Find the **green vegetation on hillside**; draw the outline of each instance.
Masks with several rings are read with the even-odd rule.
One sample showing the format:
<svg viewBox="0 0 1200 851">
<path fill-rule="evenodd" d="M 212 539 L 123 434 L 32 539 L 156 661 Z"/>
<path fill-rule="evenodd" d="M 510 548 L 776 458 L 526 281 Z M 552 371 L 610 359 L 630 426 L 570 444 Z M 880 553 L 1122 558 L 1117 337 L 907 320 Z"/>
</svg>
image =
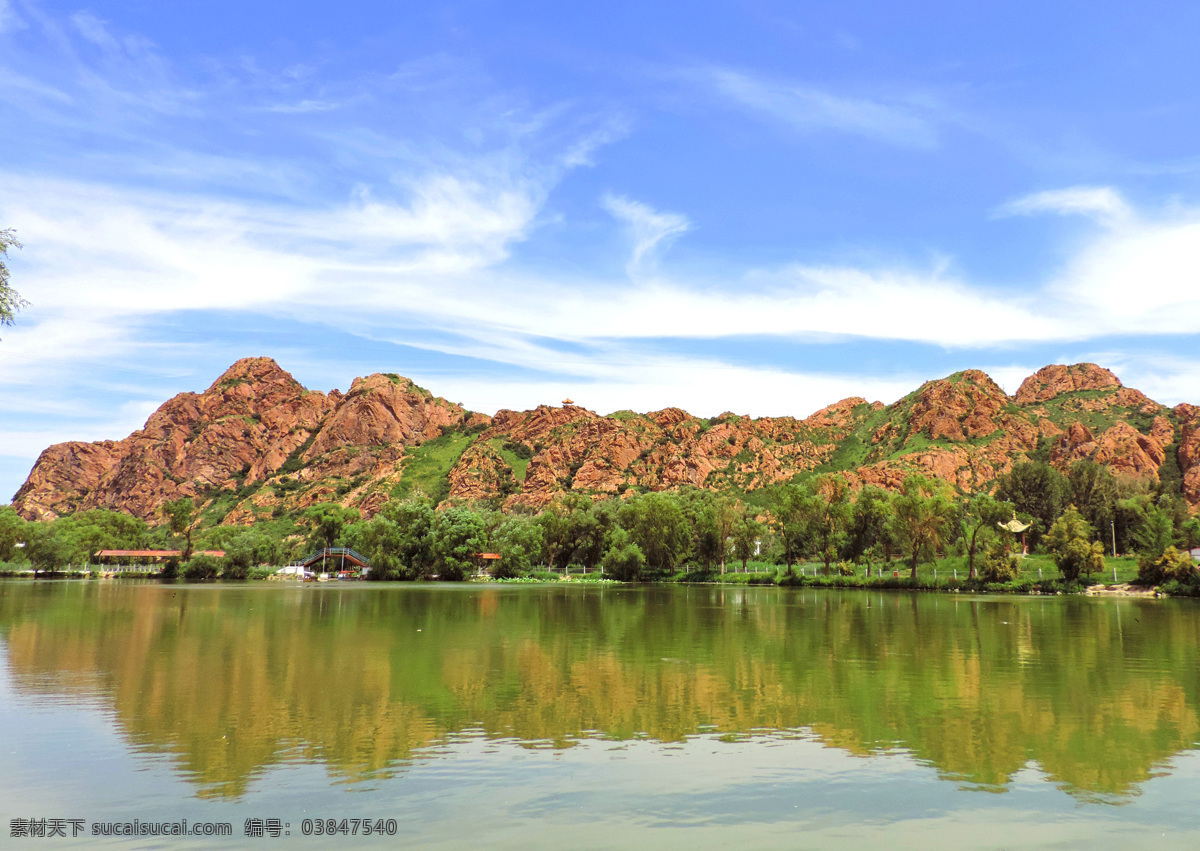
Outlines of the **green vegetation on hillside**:
<svg viewBox="0 0 1200 851">
<path fill-rule="evenodd" d="M 419 491 L 439 503 L 449 495 L 449 472 L 473 440 L 475 435 L 457 431 L 450 431 L 437 438 L 426 441 L 418 446 L 410 447 L 406 456 L 400 481 L 392 488 L 392 498 L 403 499 Z"/>
<path fill-rule="evenodd" d="M 536 513 L 505 514 L 484 505 L 433 508 L 445 496 L 445 475 L 469 444 L 469 436 L 451 433 L 413 449 L 394 494 L 370 520 L 329 501 L 311 506 L 299 515 L 264 518 L 249 527 L 217 525 L 237 502 L 236 494 L 220 493 L 205 506 L 157 526 L 109 510 L 86 511 L 48 523 L 26 523 L 10 508 L 0 509 L 0 558 L 51 571 L 87 562 L 97 549 L 182 548 L 184 530 L 196 549 L 222 549 L 228 552 L 222 565 L 204 563 L 186 575 L 198 578 L 220 570 L 231 579 L 246 575 L 255 564 L 293 558 L 319 546 L 350 546 L 372 559 L 375 579 L 462 578 L 481 568 L 475 553 L 498 553 L 487 566 L 494 576 L 519 577 L 550 570 L 563 574 L 599 572 L 621 580 L 723 581 L 734 573 L 763 572 L 762 563 L 773 565 L 772 583 L 1039 591 L 1077 590 L 1092 582 L 1111 582 L 1114 566 L 1122 579 L 1163 585 L 1173 593 L 1200 595 L 1200 575 L 1182 550 L 1200 545 L 1200 519 L 1191 517 L 1177 494 L 1133 488 L 1093 462 L 1076 462 L 1065 475 L 1040 462 L 1019 463 L 998 481 L 994 494 L 958 494 L 944 482 L 910 475 L 896 494 L 870 485 L 854 494 L 837 474 L 808 474 L 798 481 L 753 491 L 744 500 L 693 487 L 597 501 L 569 492 Z M 519 463 L 527 450 L 503 445 L 491 448 Z M 1129 560 L 1113 561 L 1112 550 L 1138 554 L 1136 573 Z M 1033 556 L 1020 558 L 1026 545 Z"/>
</svg>

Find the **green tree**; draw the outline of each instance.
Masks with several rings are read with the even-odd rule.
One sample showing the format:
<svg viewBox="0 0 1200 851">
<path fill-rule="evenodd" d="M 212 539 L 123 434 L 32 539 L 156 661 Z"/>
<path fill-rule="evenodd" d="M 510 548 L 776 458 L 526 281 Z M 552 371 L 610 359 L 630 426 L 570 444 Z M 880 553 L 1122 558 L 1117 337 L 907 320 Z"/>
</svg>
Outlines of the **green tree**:
<svg viewBox="0 0 1200 851">
<path fill-rule="evenodd" d="M 1200 518 L 1190 517 L 1182 526 L 1180 534 L 1184 548 L 1189 549 L 1200 546 Z"/>
<path fill-rule="evenodd" d="M 1046 548 L 1052 553 L 1061 575 L 1068 581 L 1077 581 L 1082 573 L 1090 574 L 1104 569 L 1105 564 L 1102 545 L 1092 540 L 1094 536 L 1094 530 L 1073 505 L 1069 506 L 1053 525 L 1045 537 Z"/>
<path fill-rule="evenodd" d="M 1162 506 L 1150 496 L 1142 498 L 1134 498 L 1122 501 L 1121 506 L 1128 514 L 1132 521 L 1128 529 L 1129 541 L 1137 553 L 1144 557 L 1157 558 L 1168 548 L 1174 546 L 1177 538 L 1174 517 L 1169 507 Z"/>
<path fill-rule="evenodd" d="M 722 497 L 717 497 L 714 501 L 711 509 L 717 537 L 719 541 L 720 569 L 723 575 L 726 571 L 726 560 L 733 538 L 735 528 L 742 518 L 737 506 L 732 500 Z"/>
<path fill-rule="evenodd" d="M 1157 556 L 1144 556 L 1139 559 L 1138 583 L 1144 585 L 1159 585 L 1167 581 L 1186 582 L 1194 580 L 1197 576 L 1197 567 L 1188 553 L 1181 553 L 1172 545 Z"/>
<path fill-rule="evenodd" d="M 782 546 L 787 573 L 791 575 L 796 561 L 810 548 L 812 541 L 812 519 L 818 511 L 814 497 L 807 487 L 797 484 L 787 484 L 777 490 L 772 505 L 772 516 L 771 525 Z"/>
<path fill-rule="evenodd" d="M 685 556 L 690 542 L 690 530 L 685 516 L 677 500 L 667 493 L 649 493 L 628 502 L 621 507 L 619 516 L 621 524 L 626 529 L 645 557 L 646 565 L 653 570 L 671 572 Z"/>
<path fill-rule="evenodd" d="M 182 572 L 185 578 L 190 581 L 206 581 L 216 578 L 221 569 L 221 564 L 216 558 L 202 554 L 195 556 L 183 566 Z"/>
<path fill-rule="evenodd" d="M 381 513 L 396 526 L 395 556 L 404 575 L 413 579 L 428 576 L 434 571 L 433 529 L 436 519 L 436 512 L 428 499 L 415 498 L 396 503 L 387 503 Z"/>
<path fill-rule="evenodd" d="M 757 554 L 761 537 L 765 530 L 763 525 L 747 510 L 743 508 L 734 526 L 732 535 L 734 556 L 741 561 L 743 573 L 747 570 L 748 559 Z"/>
<path fill-rule="evenodd" d="M 580 563 L 588 570 L 595 568 L 603 555 L 607 533 L 615 521 L 613 507 L 607 502 L 594 503 L 584 498 L 585 502 L 569 512 L 563 519 L 564 527 L 560 550 L 560 558 L 564 567 L 571 563 Z M 576 497 L 580 495 L 568 495 Z"/>
<path fill-rule="evenodd" d="M 225 553 L 221 560 L 222 569 L 221 576 L 228 579 L 245 579 L 253 566 L 263 564 L 277 564 L 281 561 L 282 549 L 279 541 L 259 528 L 252 526 L 247 528 L 236 528 L 222 542 L 220 547 Z"/>
<path fill-rule="evenodd" d="M 811 520 L 814 527 L 814 538 L 824 565 L 824 574 L 829 575 L 831 562 L 837 557 L 839 550 L 845 542 L 847 528 L 851 520 L 853 508 L 850 499 L 849 488 L 844 478 L 838 475 L 828 474 L 818 477 L 813 486 L 813 499 L 810 503 L 813 512 Z"/>
<path fill-rule="evenodd" d="M 305 511 L 304 518 L 311 530 L 310 541 L 314 547 L 332 548 L 340 538 L 345 527 L 360 518 L 358 510 L 327 502 L 311 506 Z"/>
<path fill-rule="evenodd" d="M 1016 578 L 1019 573 L 1019 559 L 1012 549 L 1007 538 L 1011 537 L 1011 533 L 1005 532 L 1001 534 L 990 536 L 990 541 L 982 552 L 981 567 L 979 574 L 984 581 L 990 583 L 1001 583 L 1008 582 Z M 973 571 L 972 576 L 976 575 Z"/>
<path fill-rule="evenodd" d="M 196 515 L 194 501 L 189 497 L 183 497 L 173 501 L 166 502 L 159 511 L 166 522 L 171 535 L 184 537 L 184 546 L 181 553 L 181 560 L 186 563 L 191 557 L 193 550 L 193 535 L 196 524 Z"/>
<path fill-rule="evenodd" d="M 26 555 L 35 573 L 43 571 L 53 573 L 59 568 L 73 562 L 79 550 L 79 544 L 70 533 L 69 527 L 60 521 L 61 520 L 32 524 L 26 535 Z"/>
<path fill-rule="evenodd" d="M 1072 463 L 1067 472 L 1070 502 L 1075 505 L 1085 519 L 1090 523 L 1099 539 L 1111 545 L 1111 532 L 1115 524 L 1117 503 L 1119 498 L 1117 480 L 1108 468 L 1088 459 Z"/>
<path fill-rule="evenodd" d="M 0 506 L 0 562 L 8 562 L 13 561 L 23 553 L 23 548 L 17 545 L 25 542 L 28 524 L 11 506 Z"/>
<path fill-rule="evenodd" d="M 18 248 L 22 247 L 21 243 L 17 240 L 15 231 L 11 229 L 0 230 L 0 325 L 11 325 L 17 312 L 29 304 L 10 285 L 10 274 L 5 261 L 8 255 L 9 248 Z"/>
<path fill-rule="evenodd" d="M 911 578 L 915 580 L 919 561 L 935 559 L 938 547 L 943 545 L 951 529 L 955 515 L 954 507 L 939 485 L 921 476 L 909 476 L 902 484 L 901 492 L 893 499 L 892 533 L 907 552 Z"/>
<path fill-rule="evenodd" d="M 1017 512 L 1030 516 L 1034 520 L 1028 535 L 1030 546 L 1037 546 L 1040 539 L 1062 513 L 1070 498 L 1070 486 L 1068 481 L 1061 473 L 1045 462 L 1034 461 L 1015 464 L 1008 473 L 999 477 L 994 495 L 996 499 L 1011 503 Z"/>
<path fill-rule="evenodd" d="M 398 557 L 401 542 L 401 535 L 398 525 L 382 513 L 368 520 L 353 524 L 345 531 L 345 536 L 350 546 L 368 559 L 371 564 L 365 576 L 369 581 L 382 581 L 395 578 L 403 572 L 403 566 Z"/>
<path fill-rule="evenodd" d="M 551 503 L 538 517 L 537 521 L 543 530 L 543 551 L 547 569 L 552 570 L 558 565 L 560 552 L 565 554 L 568 561 L 572 551 L 570 543 L 572 530 L 567 515 L 559 501 Z"/>
<path fill-rule="evenodd" d="M 641 578 L 646 562 L 645 555 L 627 530 L 620 526 L 616 526 L 610 532 L 605 553 L 600 564 L 604 575 L 623 581 L 636 581 Z"/>
<path fill-rule="evenodd" d="M 968 557 L 968 574 L 970 578 L 977 578 L 976 555 L 984 551 L 994 538 L 997 524 L 1008 520 L 1014 509 L 1010 503 L 999 501 L 987 494 L 975 494 L 967 499 L 962 511 L 962 522 L 963 538 Z"/>
<path fill-rule="evenodd" d="M 466 508 L 451 508 L 438 515 L 433 525 L 433 534 L 435 565 L 439 578 L 445 581 L 460 581 L 475 569 L 475 556 L 484 550 L 487 539 L 486 529 L 481 517 Z"/>
<path fill-rule="evenodd" d="M 543 533 L 542 526 L 533 518 L 520 515 L 514 515 L 505 520 L 493 533 L 496 549 L 501 558 L 492 574 L 498 578 L 509 578 L 522 575 L 530 571 L 535 563 L 539 563 L 542 557 Z"/>
<path fill-rule="evenodd" d="M 691 550 L 696 561 L 700 563 L 706 571 L 711 571 L 715 563 L 720 563 L 723 571 L 727 543 L 722 536 L 715 505 L 706 505 L 695 517 L 692 527 Z"/>
<path fill-rule="evenodd" d="M 889 522 L 892 515 L 891 503 L 892 494 L 882 488 L 872 485 L 866 485 L 859 492 L 855 500 L 848 535 L 848 554 L 853 560 L 881 549 L 884 560 L 891 558 L 892 541 L 889 529 Z"/>
</svg>

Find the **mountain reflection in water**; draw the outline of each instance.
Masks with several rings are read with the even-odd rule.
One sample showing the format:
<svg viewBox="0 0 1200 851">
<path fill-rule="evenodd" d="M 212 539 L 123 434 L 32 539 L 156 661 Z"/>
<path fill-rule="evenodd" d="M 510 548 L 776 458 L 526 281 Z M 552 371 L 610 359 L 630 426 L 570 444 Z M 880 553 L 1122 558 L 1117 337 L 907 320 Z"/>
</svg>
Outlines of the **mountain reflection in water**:
<svg viewBox="0 0 1200 851">
<path fill-rule="evenodd" d="M 0 636 L 17 693 L 99 700 L 123 734 L 142 750 L 167 754 L 204 797 L 238 798 L 265 768 L 285 761 L 321 764 L 337 781 L 355 782 L 387 776 L 463 733 L 514 740 L 530 747 L 569 748 L 582 739 L 681 741 L 705 733 L 748 738 L 801 732 L 856 755 L 904 750 L 961 786 L 1002 792 L 1031 760 L 1053 782 L 1079 797 L 1122 800 L 1200 740 L 1200 610 L 1190 601 L 1103 600 L 1070 598 L 974 598 L 943 595 L 715 587 L 435 586 L 350 587 L 129 585 L 116 582 L 6 583 L 0 596 Z"/>
</svg>

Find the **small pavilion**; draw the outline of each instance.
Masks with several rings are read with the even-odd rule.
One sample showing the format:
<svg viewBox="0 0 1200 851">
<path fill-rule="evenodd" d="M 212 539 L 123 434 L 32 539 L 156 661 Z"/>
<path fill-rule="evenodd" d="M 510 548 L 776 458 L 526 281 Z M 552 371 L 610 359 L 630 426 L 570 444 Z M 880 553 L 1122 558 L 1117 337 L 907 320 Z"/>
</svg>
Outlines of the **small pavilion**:
<svg viewBox="0 0 1200 851">
<path fill-rule="evenodd" d="M 1004 523 L 996 523 L 999 528 L 1021 536 L 1022 556 L 1028 555 L 1025 532 L 1030 528 L 1032 524 L 1019 521 L 1014 510 L 1012 519 Z"/>
</svg>

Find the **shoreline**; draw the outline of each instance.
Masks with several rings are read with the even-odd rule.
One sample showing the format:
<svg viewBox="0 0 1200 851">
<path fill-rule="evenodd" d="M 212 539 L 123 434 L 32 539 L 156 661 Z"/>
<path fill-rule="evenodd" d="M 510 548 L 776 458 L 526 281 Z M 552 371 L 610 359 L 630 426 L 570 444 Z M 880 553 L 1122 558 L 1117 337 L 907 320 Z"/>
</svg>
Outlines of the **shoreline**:
<svg viewBox="0 0 1200 851">
<path fill-rule="evenodd" d="M 837 590 L 890 591 L 998 596 L 1079 596 L 1136 599 L 1183 599 L 1200 597 L 1197 593 L 1172 593 L 1157 586 L 1139 586 L 1131 583 L 1097 584 L 1064 583 L 1055 579 L 1026 584 L 990 583 L 966 580 L 927 580 L 919 577 L 914 581 L 909 575 L 864 577 L 750 574 L 727 573 L 726 577 L 746 577 L 731 581 L 714 576 L 689 578 L 683 577 L 629 582 L 586 574 L 551 577 L 524 577 L 505 579 L 477 577 L 459 582 L 438 582 L 391 580 L 380 581 L 348 580 L 353 583 L 379 587 L 438 584 L 467 586 L 504 585 L 559 585 L 632 586 L 664 585 L 739 587 L 811 588 Z M 182 578 L 167 578 L 139 572 L 90 574 L 78 572 L 35 575 L 5 572 L 0 574 L 0 580 L 35 581 L 140 581 L 174 585 L 215 585 L 241 586 L 267 581 L 282 582 L 289 585 L 323 587 L 330 585 L 341 586 L 348 581 L 308 583 L 292 579 L 278 580 L 271 576 L 252 577 L 244 580 L 216 580 L 190 582 Z"/>
</svg>

